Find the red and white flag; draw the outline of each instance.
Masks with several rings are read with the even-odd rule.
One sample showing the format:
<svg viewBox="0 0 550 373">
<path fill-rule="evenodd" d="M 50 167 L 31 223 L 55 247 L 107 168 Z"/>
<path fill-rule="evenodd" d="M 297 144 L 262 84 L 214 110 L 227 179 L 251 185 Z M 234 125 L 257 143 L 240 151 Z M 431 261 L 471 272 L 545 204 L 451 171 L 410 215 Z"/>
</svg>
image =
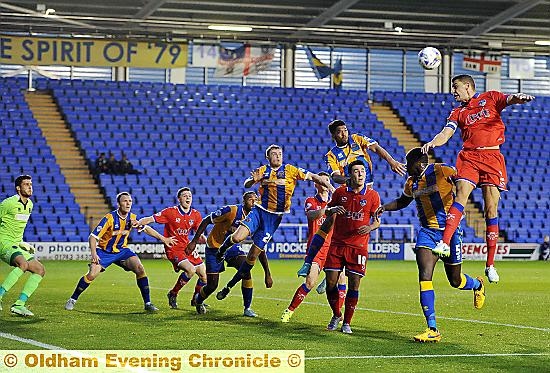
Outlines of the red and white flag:
<svg viewBox="0 0 550 373">
<path fill-rule="evenodd" d="M 464 54 L 463 63 L 463 68 L 469 70 L 477 71 L 490 74 L 499 74 L 501 71 L 501 56 L 496 54 L 487 54 L 483 52 L 469 51 Z"/>
<path fill-rule="evenodd" d="M 219 51 L 219 55 L 214 76 L 219 77 L 241 77 L 256 74 L 260 71 L 265 70 L 269 68 L 274 57 L 275 48 L 270 46 L 260 46 L 256 47 L 245 44 L 238 48 L 231 49 L 220 46 Z"/>
</svg>

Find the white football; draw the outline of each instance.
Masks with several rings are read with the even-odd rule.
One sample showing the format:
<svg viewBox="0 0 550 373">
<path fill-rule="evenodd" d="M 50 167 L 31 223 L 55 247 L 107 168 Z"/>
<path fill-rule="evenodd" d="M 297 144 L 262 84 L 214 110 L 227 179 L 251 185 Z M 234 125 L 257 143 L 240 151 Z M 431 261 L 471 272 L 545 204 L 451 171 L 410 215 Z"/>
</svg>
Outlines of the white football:
<svg viewBox="0 0 550 373">
<path fill-rule="evenodd" d="M 427 70 L 431 70 L 437 68 L 441 63 L 442 58 L 441 54 L 439 50 L 433 47 L 424 47 L 418 54 L 418 59 L 419 63 L 423 68 Z"/>
</svg>

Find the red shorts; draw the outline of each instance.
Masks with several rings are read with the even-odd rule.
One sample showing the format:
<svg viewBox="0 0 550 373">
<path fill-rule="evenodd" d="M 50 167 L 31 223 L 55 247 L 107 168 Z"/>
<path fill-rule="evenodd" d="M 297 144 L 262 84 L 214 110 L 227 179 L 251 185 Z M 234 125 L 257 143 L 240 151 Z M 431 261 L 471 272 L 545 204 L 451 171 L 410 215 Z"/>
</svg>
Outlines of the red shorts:
<svg viewBox="0 0 550 373">
<path fill-rule="evenodd" d="M 327 257 L 328 251 L 330 247 L 330 243 L 325 242 L 325 243 L 318 252 L 312 261 L 313 263 L 317 263 L 321 271 L 324 267 Z"/>
<path fill-rule="evenodd" d="M 186 255 L 184 249 L 180 250 L 172 250 L 166 253 L 167 259 L 173 264 L 174 271 L 178 272 L 180 269 L 178 265 L 181 261 L 188 260 L 192 265 L 196 266 L 200 265 L 204 262 L 195 250 L 191 255 Z"/>
<path fill-rule="evenodd" d="M 488 185 L 496 186 L 500 191 L 507 191 L 507 176 L 504 157 L 498 149 L 493 150 L 462 150 L 459 152 L 456 165 L 457 169 L 457 180 L 462 179 L 468 181 L 477 187 Z"/>
<path fill-rule="evenodd" d="M 366 268 L 366 264 L 368 256 L 368 249 L 364 248 L 361 249 L 347 246 L 335 245 L 331 245 L 327 257 L 324 268 L 325 271 L 342 271 L 345 266 L 346 273 L 354 273 L 360 275 L 361 277 L 365 276 Z"/>
</svg>

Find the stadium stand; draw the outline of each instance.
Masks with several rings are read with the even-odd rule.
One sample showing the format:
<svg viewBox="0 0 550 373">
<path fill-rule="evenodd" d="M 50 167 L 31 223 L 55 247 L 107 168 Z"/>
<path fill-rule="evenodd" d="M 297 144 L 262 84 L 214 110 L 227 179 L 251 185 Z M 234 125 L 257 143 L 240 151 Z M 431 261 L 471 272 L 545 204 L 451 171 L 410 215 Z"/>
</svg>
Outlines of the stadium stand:
<svg viewBox="0 0 550 373">
<path fill-rule="evenodd" d="M 17 175 L 26 173 L 32 175 L 34 180 L 34 196 L 35 208 L 25 234 L 26 240 L 47 242 L 87 240 L 89 229 L 85 219 L 76 203 L 53 155 L 25 100 L 22 92 L 27 86 L 26 80 L 13 78 L 8 79 L 0 78 L 0 119 L 1 123 L 0 134 L 1 162 L 4 170 L 0 175 L 0 190 L 2 199 L 15 194 L 13 183 L 14 179 Z"/>
<path fill-rule="evenodd" d="M 548 152 L 544 152 L 546 138 L 543 135 L 550 124 L 550 97 L 538 97 L 533 101 L 524 105 L 510 106 L 503 111 L 502 117 L 506 127 L 506 141 L 501 150 L 506 158 L 509 181 L 509 192 L 502 193 L 503 202 L 499 211 L 501 227 L 506 233 L 508 241 L 517 242 L 535 242 L 547 232 L 550 224 L 543 216 L 550 206 L 549 200 L 543 191 L 546 181 L 540 171 L 546 170 L 550 163 Z M 374 92 L 374 101 L 390 103 L 393 108 L 421 140 L 427 141 L 442 129 L 446 117 L 456 103 L 450 94 L 444 94 L 389 92 Z M 455 134 L 447 145 L 435 149 L 435 155 L 446 163 L 454 164 L 462 143 L 459 134 Z M 473 193 L 474 201 L 481 204 L 483 199 L 479 190 Z"/>
</svg>

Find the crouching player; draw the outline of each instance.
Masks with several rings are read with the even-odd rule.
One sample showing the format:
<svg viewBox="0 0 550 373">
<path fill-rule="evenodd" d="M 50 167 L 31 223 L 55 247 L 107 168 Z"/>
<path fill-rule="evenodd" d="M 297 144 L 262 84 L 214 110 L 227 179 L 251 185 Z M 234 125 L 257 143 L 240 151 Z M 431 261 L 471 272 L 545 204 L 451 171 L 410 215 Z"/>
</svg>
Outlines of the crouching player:
<svg viewBox="0 0 550 373">
<path fill-rule="evenodd" d="M 347 186 L 341 186 L 334 192 L 327 211 L 328 216 L 335 215 L 333 233 L 324 270 L 326 274 L 327 286 L 326 290 L 327 298 L 333 312 L 333 315 L 326 329 L 333 331 L 337 329 L 342 317 L 337 285 L 339 276 L 345 266 L 345 272 L 348 278 L 348 289 L 345 300 L 345 309 L 341 331 L 348 334 L 353 333 L 350 325 L 358 300 L 360 283 L 365 274 L 368 251 L 368 244 L 371 232 L 380 226 L 380 221 L 375 213 L 380 205 L 380 198 L 378 193 L 366 185 L 366 169 L 364 164 L 360 159 L 349 163 L 348 172 L 350 179 Z"/>
<path fill-rule="evenodd" d="M 403 193 L 398 199 L 385 204 L 378 209 L 377 214 L 381 214 L 385 211 L 394 211 L 403 209 L 415 200 L 421 227 L 417 235 L 415 251 L 417 264 L 419 272 L 420 294 L 420 301 L 428 327 L 424 333 L 414 336 L 414 340 L 420 342 L 438 342 L 442 339 L 436 324 L 435 307 L 435 295 L 432 283 L 433 271 L 439 256 L 433 251 L 443 235 L 447 214 L 454 200 L 452 189 L 453 185 L 451 178 L 456 175 L 456 170 L 452 167 L 445 164 L 428 164 L 428 156 L 422 153 L 421 148 L 414 148 L 406 154 L 408 176 Z M 485 291 L 482 277 L 473 278 L 461 272 L 462 252 L 462 231 L 459 225 L 451 239 L 450 256 L 442 257 L 447 277 L 451 286 L 463 290 L 474 290 L 474 308 L 481 309 L 485 300 Z"/>
<path fill-rule="evenodd" d="M 194 237 L 187 246 L 187 252 L 192 252 L 198 242 L 198 238 L 204 233 L 208 225 L 215 224 L 207 239 L 207 246 L 205 252 L 207 283 L 195 296 L 195 304 L 197 313 L 202 314 L 206 313 L 206 308 L 203 302 L 217 289 L 219 281 L 219 276 L 225 269 L 224 260 L 228 265 L 238 270 L 246 259 L 247 253 L 243 251 L 240 244 L 236 244 L 227 250 L 223 261 L 219 262 L 216 259 L 216 252 L 227 236 L 234 232 L 240 226 L 240 221 L 246 218 L 257 201 L 257 196 L 255 192 L 251 191 L 246 191 L 242 197 L 242 204 L 238 206 L 234 205 L 225 206 L 213 212 L 204 218 L 198 228 Z M 243 315 L 249 317 L 256 317 L 257 315 L 251 308 L 253 289 L 253 284 L 250 272 L 246 272 L 243 276 L 241 289 L 242 293 L 244 310 Z M 265 272 L 265 284 L 272 283 L 266 254 L 263 250 L 259 255 L 259 259 Z"/>
</svg>

